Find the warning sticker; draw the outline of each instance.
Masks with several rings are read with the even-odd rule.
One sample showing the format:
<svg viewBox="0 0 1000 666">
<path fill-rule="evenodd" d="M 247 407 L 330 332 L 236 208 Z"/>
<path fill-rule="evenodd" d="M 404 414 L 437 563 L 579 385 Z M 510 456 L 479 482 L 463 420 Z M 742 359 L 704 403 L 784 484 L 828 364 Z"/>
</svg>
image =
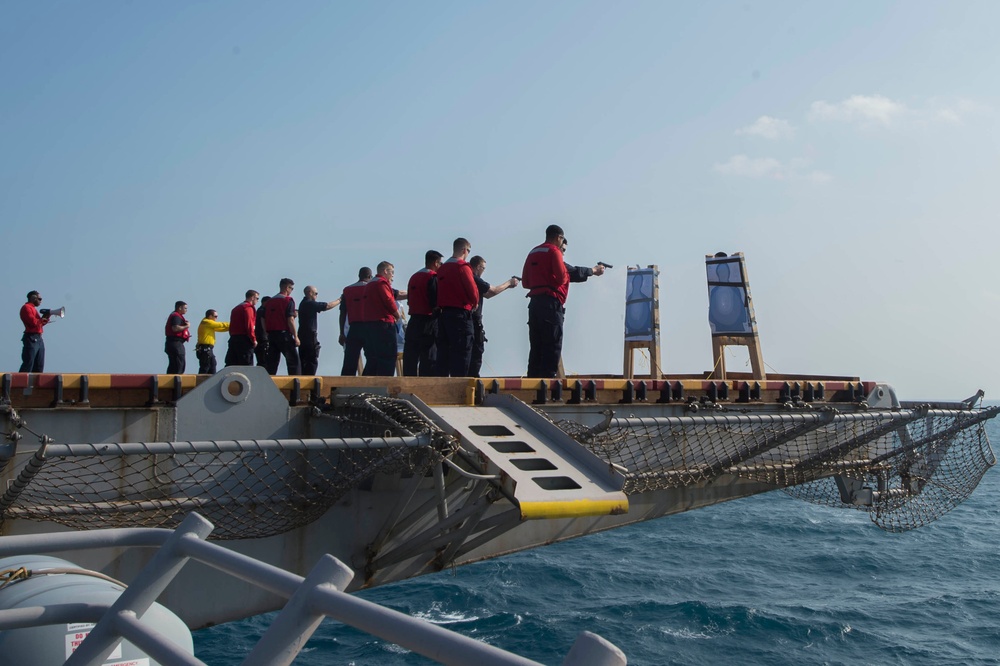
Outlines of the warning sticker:
<svg viewBox="0 0 1000 666">
<path fill-rule="evenodd" d="M 106 662 L 103 666 L 149 666 L 150 662 L 149 658 L 141 658 L 137 659 L 116 662 L 112 663 Z"/>
<path fill-rule="evenodd" d="M 74 631 L 66 635 L 66 657 L 67 660 L 89 634 L 94 625 L 82 625 L 88 627 L 81 631 Z M 122 656 L 122 646 L 120 641 L 107 659 L 120 659 Z"/>
</svg>

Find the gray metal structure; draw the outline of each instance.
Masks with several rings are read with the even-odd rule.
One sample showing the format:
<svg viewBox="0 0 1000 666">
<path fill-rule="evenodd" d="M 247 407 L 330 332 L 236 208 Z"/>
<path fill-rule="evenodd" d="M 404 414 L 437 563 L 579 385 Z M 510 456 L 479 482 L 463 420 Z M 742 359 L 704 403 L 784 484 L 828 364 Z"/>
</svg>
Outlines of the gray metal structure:
<svg viewBox="0 0 1000 666">
<path fill-rule="evenodd" d="M 974 409 L 975 400 L 931 405 L 900 404 L 890 386 L 845 381 L 817 382 L 723 383 L 690 380 L 655 383 L 660 399 L 647 399 L 645 383 L 629 383 L 610 401 L 591 380 L 558 399 L 546 381 L 513 395 L 491 395 L 486 385 L 475 403 L 431 404 L 386 387 L 338 385 L 323 403 L 302 404 L 282 393 L 262 368 L 227 368 L 183 394 L 176 377 L 175 403 L 152 402 L 148 406 L 0 404 L 5 440 L 0 446 L 0 553 L 52 552 L 93 570 L 133 583 L 122 607 L 110 614 L 84 655 L 95 660 L 116 631 L 133 631 L 128 614 L 155 598 L 195 629 L 287 607 L 289 614 L 275 626 L 301 643 L 321 615 L 378 622 L 381 615 L 344 593 L 780 488 L 812 501 L 870 511 L 875 523 L 887 529 L 907 529 L 936 518 L 964 499 L 995 459 L 981 425 L 999 411 Z M 262 643 L 260 663 L 280 663 L 290 642 L 270 638 Z M 160 546 L 166 533 L 153 527 L 174 528 L 193 520 L 166 552 L 128 546 Z M 187 515 L 196 511 L 215 526 L 210 538 L 229 540 L 225 550 L 205 541 L 207 527 Z M 574 663 L 618 663 L 577 661 L 602 652 L 584 647 L 599 640 L 588 638 L 573 649 Z M 434 638 L 419 629 L 420 638 L 386 637 L 414 650 Z M 236 576 L 219 577 L 220 561 Z M 299 595 L 300 575 L 312 582 Z M 456 663 L 491 663 L 472 656 Z M 262 585 L 245 584 L 257 575 Z"/>
<path fill-rule="evenodd" d="M 206 666 L 203 662 L 140 620 L 188 560 L 201 562 L 222 573 L 271 592 L 287 600 L 270 627 L 243 662 L 243 666 L 284 666 L 291 663 L 324 618 L 332 618 L 446 665 L 527 666 L 539 663 L 343 592 L 354 576 L 353 572 L 336 558 L 324 554 L 304 578 L 205 541 L 213 526 L 198 514 L 190 514 L 176 530 L 131 528 L 5 538 L 0 541 L 0 558 L 100 548 L 156 548 L 154 557 L 112 604 L 72 603 L 13 609 L 0 609 L 0 633 L 31 627 L 78 622 L 97 622 L 89 634 L 65 662 L 65 666 L 101 666 L 122 639 L 127 639 L 163 666 Z M 584 631 L 563 663 L 590 666 L 625 666 L 624 653 L 599 637 Z"/>
</svg>

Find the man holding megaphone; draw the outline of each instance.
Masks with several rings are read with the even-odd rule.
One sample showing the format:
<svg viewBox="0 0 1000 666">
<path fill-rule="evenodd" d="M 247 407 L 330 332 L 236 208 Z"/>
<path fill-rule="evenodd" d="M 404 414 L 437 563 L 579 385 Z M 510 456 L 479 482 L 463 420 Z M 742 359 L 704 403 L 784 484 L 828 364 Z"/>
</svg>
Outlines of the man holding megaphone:
<svg viewBox="0 0 1000 666">
<path fill-rule="evenodd" d="M 42 339 L 43 327 L 50 322 L 50 313 L 46 312 L 43 317 L 37 309 L 43 300 L 38 291 L 33 290 L 27 293 L 27 301 L 20 310 L 20 317 L 25 327 L 25 331 L 22 337 L 23 346 L 22 353 L 22 362 L 19 372 L 40 373 L 44 371 L 44 343 Z"/>
</svg>

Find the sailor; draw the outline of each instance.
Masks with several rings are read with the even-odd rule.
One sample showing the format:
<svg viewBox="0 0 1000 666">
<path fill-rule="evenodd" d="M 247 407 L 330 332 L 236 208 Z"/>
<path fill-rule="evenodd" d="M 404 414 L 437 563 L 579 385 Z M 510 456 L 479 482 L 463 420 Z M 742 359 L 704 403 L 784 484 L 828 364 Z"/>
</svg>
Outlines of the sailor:
<svg viewBox="0 0 1000 666">
<path fill-rule="evenodd" d="M 266 367 L 267 361 L 268 340 L 265 322 L 265 318 L 266 304 L 270 301 L 271 296 L 263 296 L 260 300 L 256 313 L 255 324 L 255 332 L 257 344 L 254 350 L 254 354 L 257 366 Z"/>
<path fill-rule="evenodd" d="M 229 343 L 225 361 L 226 366 L 243 365 L 252 365 L 253 359 L 253 353 L 257 345 L 256 332 L 256 314 L 255 310 L 259 296 L 258 292 L 251 289 L 246 292 L 245 300 L 233 308 L 230 318 Z"/>
<path fill-rule="evenodd" d="M 304 288 L 304 296 L 299 305 L 299 337 L 300 341 L 299 356 L 302 368 L 301 374 L 311 376 L 315 375 L 318 369 L 318 360 L 321 346 L 318 340 L 318 314 L 334 308 L 340 305 L 340 299 L 329 302 L 322 302 L 317 300 L 318 292 L 315 286 L 309 285 Z"/>
<path fill-rule="evenodd" d="M 340 313 L 339 317 L 340 329 L 339 343 L 344 347 L 344 361 L 341 376 L 355 376 L 358 371 L 363 344 L 363 326 L 357 327 L 361 322 L 365 286 L 372 278 L 372 270 L 368 267 L 361 267 L 358 274 L 358 281 L 344 288 L 340 303 Z"/>
<path fill-rule="evenodd" d="M 547 226 L 545 241 L 531 250 L 526 259 L 522 272 L 523 285 L 528 291 L 529 304 L 528 308 L 529 350 L 527 377 L 553 378 L 558 374 L 562 348 L 565 305 L 569 283 L 586 281 L 591 275 L 601 276 L 606 268 L 600 263 L 591 268 L 570 266 L 564 262 L 565 235 L 561 227 L 555 224 Z"/>
<path fill-rule="evenodd" d="M 45 351 L 42 337 L 43 327 L 49 323 L 50 319 L 48 315 L 40 316 L 37 306 L 41 304 L 42 298 L 38 291 L 33 290 L 27 293 L 27 301 L 20 309 L 20 319 L 24 325 L 25 331 L 22 337 L 22 363 L 19 371 L 30 373 L 35 372 L 40 373 L 44 371 L 44 361 Z"/>
<path fill-rule="evenodd" d="M 301 374 L 298 352 L 300 341 L 297 334 L 295 320 L 296 313 L 295 302 L 291 295 L 294 287 L 294 281 L 289 278 L 282 278 L 279 283 L 279 292 L 269 300 L 265 306 L 265 327 L 268 339 L 267 366 L 268 373 L 276 376 L 282 355 L 284 357 L 288 374 L 293 375 Z"/>
<path fill-rule="evenodd" d="M 438 269 L 438 304 L 441 309 L 438 338 L 438 372 L 439 376 L 467 377 L 472 354 L 473 336 L 472 312 L 479 302 L 479 296 L 471 268 L 466 260 L 471 250 L 471 243 L 466 238 L 457 238 L 453 244 L 453 255 Z"/>
<path fill-rule="evenodd" d="M 184 374 L 186 366 L 186 355 L 185 344 L 190 338 L 190 325 L 184 316 L 187 311 L 187 304 L 182 301 L 176 301 L 174 310 L 168 317 L 165 327 L 165 352 L 168 358 L 167 374 Z"/>
<path fill-rule="evenodd" d="M 442 263 L 443 255 L 435 250 L 428 250 L 425 254 L 425 266 L 410 277 L 407 286 L 410 319 L 405 332 L 403 355 L 403 374 L 407 376 L 432 376 L 436 375 L 438 322 L 437 317 L 437 271 Z"/>
<path fill-rule="evenodd" d="M 479 296 L 478 306 L 473 310 L 473 343 L 468 376 L 473 377 L 479 377 L 485 348 L 486 339 L 483 321 L 483 311 L 484 299 L 491 299 L 509 288 L 516 287 L 519 283 L 518 277 L 513 277 L 493 287 L 481 277 L 486 270 L 486 260 L 481 256 L 475 255 L 469 261 Z"/>
<path fill-rule="evenodd" d="M 215 374 L 217 370 L 217 360 L 214 353 L 214 349 L 216 338 L 215 333 L 229 331 L 231 325 L 227 322 L 219 322 L 217 310 L 209 309 L 200 323 L 197 331 L 198 335 L 196 347 L 196 355 L 199 361 L 199 367 L 198 374 Z"/>
<path fill-rule="evenodd" d="M 391 376 L 395 374 L 397 351 L 396 322 L 402 318 L 394 291 L 391 285 L 394 275 L 394 265 L 387 261 L 383 261 L 378 264 L 376 277 L 366 284 L 362 301 L 362 312 L 360 321 L 363 325 L 362 338 L 366 362 L 364 376 Z"/>
</svg>

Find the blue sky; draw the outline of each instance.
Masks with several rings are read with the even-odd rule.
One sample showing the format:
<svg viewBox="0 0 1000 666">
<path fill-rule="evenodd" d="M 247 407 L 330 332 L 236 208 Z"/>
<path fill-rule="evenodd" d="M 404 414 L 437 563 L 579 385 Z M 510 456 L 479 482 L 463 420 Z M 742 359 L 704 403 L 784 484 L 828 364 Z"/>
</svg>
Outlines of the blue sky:
<svg viewBox="0 0 1000 666">
<path fill-rule="evenodd" d="M 963 398 L 980 388 L 1000 396 L 1000 366 L 991 339 L 1000 328 L 1000 293 L 995 274 L 998 155 L 997 2 L 863 2 L 544 2 L 7 2 L 0 5 L 0 214 L 7 250 L 0 290 L 8 315 L 0 319 L 0 367 L 18 369 L 21 328 L 16 313 L 29 289 L 39 289 L 49 306 L 67 305 L 69 315 L 46 329 L 47 371 L 164 372 L 163 324 L 176 299 L 188 301 L 194 319 L 213 307 L 225 318 L 249 287 L 273 294 L 282 276 L 319 287 L 320 299 L 333 299 L 362 266 L 392 260 L 400 283 L 421 266 L 425 249 L 447 252 L 455 236 L 465 236 L 488 261 L 487 281 L 519 274 L 525 255 L 553 221 L 567 230 L 570 262 L 615 264 L 614 271 L 570 290 L 564 358 L 568 372 L 621 373 L 626 264 L 659 265 L 664 364 L 667 373 L 701 372 L 712 366 L 703 257 L 721 250 L 746 254 L 765 363 L 771 371 L 853 375 L 894 384 L 903 398 Z M 493 298 L 486 306 L 487 350 L 484 374 L 519 375 L 527 355 L 526 302 L 520 289 Z M 321 373 L 336 374 L 342 360 L 333 312 L 320 317 Z M 744 368 L 747 354 L 736 351 L 728 359 L 730 369 Z"/>
</svg>

